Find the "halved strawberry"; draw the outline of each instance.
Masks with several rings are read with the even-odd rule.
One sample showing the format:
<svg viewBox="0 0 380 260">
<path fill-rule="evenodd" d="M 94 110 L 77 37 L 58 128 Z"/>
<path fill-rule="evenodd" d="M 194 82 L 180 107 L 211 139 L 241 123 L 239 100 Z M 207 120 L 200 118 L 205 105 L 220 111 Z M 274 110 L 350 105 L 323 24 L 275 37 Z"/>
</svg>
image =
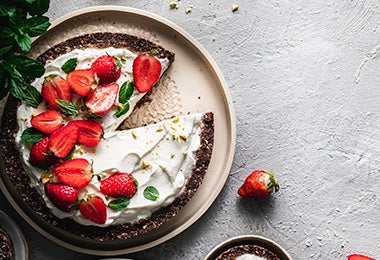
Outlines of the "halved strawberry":
<svg viewBox="0 0 380 260">
<path fill-rule="evenodd" d="M 87 98 L 85 102 L 86 107 L 90 110 L 89 111 L 97 115 L 103 115 L 110 111 L 111 109 L 115 103 L 119 88 L 118 84 L 114 83 L 109 84 L 97 86 L 99 87 L 93 91 Z"/>
<path fill-rule="evenodd" d="M 72 208 L 77 202 L 78 196 L 78 191 L 74 188 L 64 184 L 57 183 L 47 182 L 44 187 L 45 187 L 45 192 L 50 201 L 59 209 L 65 212 L 69 212 Z"/>
<path fill-rule="evenodd" d="M 161 62 L 152 55 L 147 53 L 143 53 L 136 57 L 133 63 L 133 71 L 134 83 L 138 91 L 142 93 L 150 91 L 153 86 L 155 85 L 159 78 L 161 73 Z"/>
<path fill-rule="evenodd" d="M 103 224 L 106 222 L 107 214 L 106 210 L 107 210 L 106 206 L 102 198 L 98 196 L 94 195 L 94 196 L 89 195 L 83 199 L 80 204 L 79 207 L 80 212 L 87 218 L 95 223 L 99 224 Z"/>
<path fill-rule="evenodd" d="M 47 110 L 33 117 L 32 118 L 30 122 L 33 127 L 41 131 L 41 132 L 49 134 L 57 130 L 62 127 L 63 123 L 63 119 L 62 114 L 54 110 Z"/>
<path fill-rule="evenodd" d="M 120 61 L 116 58 L 108 55 L 102 55 L 95 60 L 92 65 L 91 68 L 96 74 L 99 79 L 99 83 L 102 84 L 106 84 L 114 82 L 120 77 L 121 73 L 121 65 Z"/>
<path fill-rule="evenodd" d="M 79 133 L 79 129 L 74 125 L 70 124 L 68 124 L 52 133 L 49 140 L 49 150 L 56 156 L 60 158 L 63 158 L 67 156 L 72 150 L 78 138 Z"/>
<path fill-rule="evenodd" d="M 95 78 L 95 74 L 92 70 L 88 69 L 84 69 L 80 70 L 79 69 L 71 72 L 66 76 L 66 80 L 71 89 L 79 95 L 82 96 L 87 96 L 90 92 L 92 90 L 96 88 L 97 84 Z"/>
<path fill-rule="evenodd" d="M 352 254 L 348 256 L 348 260 L 375 260 L 377 259 L 366 256 L 358 254 Z"/>
<path fill-rule="evenodd" d="M 52 154 L 49 150 L 48 147 L 49 141 L 49 137 L 43 137 L 41 141 L 34 144 L 31 149 L 30 151 L 29 158 L 30 163 L 35 166 L 40 168 L 45 169 L 51 166 L 57 162 L 58 162 L 58 158 L 53 155 Z"/>
<path fill-rule="evenodd" d="M 50 75 L 45 78 L 41 89 L 41 94 L 43 98 L 48 104 L 49 106 L 55 110 L 59 110 L 59 108 L 57 104 L 56 105 L 56 100 L 65 100 L 71 102 L 72 98 L 71 93 L 71 89 L 69 85 L 67 84 L 66 80 L 61 77 L 61 76 L 54 74 Z"/>
<path fill-rule="evenodd" d="M 103 135 L 103 131 L 102 127 L 100 123 L 96 121 L 86 120 L 75 120 L 68 123 L 75 125 L 79 130 L 79 134 L 78 138 L 77 143 L 80 144 L 90 147 L 94 147 L 95 146 L 100 142 Z"/>
<path fill-rule="evenodd" d="M 135 180 L 131 174 L 118 172 L 101 181 L 100 188 L 100 192 L 101 192 L 106 195 L 110 196 L 114 198 L 131 198 L 136 193 L 137 189 L 135 185 Z"/>
<path fill-rule="evenodd" d="M 88 185 L 92 178 L 92 167 L 90 163 L 86 159 L 82 158 L 77 158 L 68 160 L 58 165 L 53 168 L 53 172 L 60 182 L 78 189 L 83 188 Z"/>
</svg>

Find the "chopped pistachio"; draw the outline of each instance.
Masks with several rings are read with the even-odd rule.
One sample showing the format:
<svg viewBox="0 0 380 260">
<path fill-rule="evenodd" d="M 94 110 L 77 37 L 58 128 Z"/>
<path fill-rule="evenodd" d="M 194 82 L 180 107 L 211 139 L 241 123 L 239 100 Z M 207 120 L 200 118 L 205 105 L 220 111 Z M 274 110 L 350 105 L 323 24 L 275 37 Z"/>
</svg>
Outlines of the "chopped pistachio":
<svg viewBox="0 0 380 260">
<path fill-rule="evenodd" d="M 19 119 L 22 121 L 25 122 L 29 119 L 23 117 Z"/>
<path fill-rule="evenodd" d="M 183 156 L 184 154 L 185 156 L 188 154 L 188 150 L 187 150 L 183 152 Z"/>
<path fill-rule="evenodd" d="M 142 160 L 142 168 L 145 169 L 149 168 L 150 167 L 150 163 L 144 160 Z"/>
<path fill-rule="evenodd" d="M 53 172 L 51 171 L 46 171 L 42 173 L 41 178 L 41 182 L 44 184 L 52 180 L 53 178 Z"/>
<path fill-rule="evenodd" d="M 179 122 L 179 117 L 177 117 L 173 119 L 172 122 L 175 124 Z"/>
<path fill-rule="evenodd" d="M 160 132 L 164 130 L 163 129 L 162 126 L 159 126 L 156 130 L 156 132 Z"/>
<path fill-rule="evenodd" d="M 170 156 L 172 158 L 176 155 L 173 153 L 171 153 Z"/>
<path fill-rule="evenodd" d="M 137 138 L 137 132 L 134 130 L 132 130 L 131 133 L 134 138 Z"/>
<path fill-rule="evenodd" d="M 187 136 L 183 135 L 179 135 L 180 138 L 184 141 L 188 140 L 187 139 Z"/>
<path fill-rule="evenodd" d="M 191 5 L 185 9 L 185 13 L 187 14 L 191 12 L 192 11 L 192 7 L 194 6 Z"/>
<path fill-rule="evenodd" d="M 170 9 L 178 9 L 179 7 L 179 5 L 173 1 L 170 1 L 169 4 Z"/>
<path fill-rule="evenodd" d="M 231 7 L 232 12 L 234 12 L 238 10 L 239 9 L 239 5 L 235 4 L 234 3 Z"/>
</svg>

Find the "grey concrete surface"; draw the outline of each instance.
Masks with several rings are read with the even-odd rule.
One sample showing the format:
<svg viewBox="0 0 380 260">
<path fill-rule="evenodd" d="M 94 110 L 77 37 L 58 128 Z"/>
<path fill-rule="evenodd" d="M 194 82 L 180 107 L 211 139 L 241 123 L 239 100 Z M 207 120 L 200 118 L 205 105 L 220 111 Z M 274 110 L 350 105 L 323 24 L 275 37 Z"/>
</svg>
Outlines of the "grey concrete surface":
<svg viewBox="0 0 380 260">
<path fill-rule="evenodd" d="M 179 9 L 169 9 L 169 0 L 117 0 L 51 0 L 48 16 L 53 20 L 71 11 L 90 6 L 110 4 L 134 7 L 158 14 L 177 24 L 199 41 L 213 57 L 222 71 L 228 84 L 234 104 L 237 124 L 237 144 L 234 162 L 228 179 L 221 193 L 203 217 L 183 233 L 160 245 L 142 252 L 121 256 L 136 259 L 202 259 L 217 244 L 231 237 L 246 234 L 258 234 L 272 239 L 281 245 L 296 259 L 346 259 L 349 253 L 362 253 L 380 259 L 380 209 L 379 205 L 380 171 L 380 26 L 380 2 L 376 0 L 322 0 L 318 1 L 284 0 L 251 1 L 235 0 L 178 0 Z M 74 260 L 103 258 L 73 252 L 59 246 L 38 234 L 25 223 L 1 196 L 0 206 L 20 224 L 29 245 L 29 260 L 67 259 Z M 280 192 L 264 200 L 242 200 L 237 195 L 237 189 L 253 169 L 266 169 L 276 173 L 281 185 Z M 239 9 L 235 12 L 231 11 L 231 4 L 239 4 Z M 193 10 L 186 15 L 185 8 L 191 5 Z"/>
</svg>

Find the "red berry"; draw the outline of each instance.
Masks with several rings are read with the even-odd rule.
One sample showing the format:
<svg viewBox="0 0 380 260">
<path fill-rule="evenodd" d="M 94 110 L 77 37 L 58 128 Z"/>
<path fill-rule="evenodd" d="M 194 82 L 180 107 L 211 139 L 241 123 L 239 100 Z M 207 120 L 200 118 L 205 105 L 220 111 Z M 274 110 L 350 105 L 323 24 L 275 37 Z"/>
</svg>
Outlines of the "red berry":
<svg viewBox="0 0 380 260">
<path fill-rule="evenodd" d="M 46 77 L 43 83 L 41 90 L 41 94 L 43 98 L 48 104 L 49 106 L 55 110 L 59 110 L 59 108 L 57 104 L 56 105 L 56 100 L 65 100 L 71 102 L 72 97 L 71 94 L 71 89 L 65 80 L 61 76 L 57 75 L 53 74 L 55 75 L 50 75 Z"/>
<path fill-rule="evenodd" d="M 107 214 L 106 210 L 107 210 L 106 206 L 102 198 L 98 196 L 89 196 L 84 199 L 80 202 L 79 208 L 80 212 L 87 218 L 95 223 L 99 224 L 103 224 L 106 222 Z"/>
<path fill-rule="evenodd" d="M 49 137 L 45 137 L 39 142 L 34 144 L 32 147 L 30 151 L 29 158 L 30 163 L 35 166 L 40 168 L 45 169 L 51 166 L 57 162 L 58 158 L 53 155 L 52 154 L 49 150 L 48 147 L 49 141 Z"/>
<path fill-rule="evenodd" d="M 277 180 L 273 173 L 261 170 L 255 170 L 248 176 L 242 186 L 238 190 L 239 195 L 245 198 L 261 198 L 269 196 L 273 191 L 277 192 L 279 189 L 279 185 Z"/>
<path fill-rule="evenodd" d="M 58 112 L 54 110 L 47 110 L 31 118 L 31 125 L 35 128 L 44 133 L 50 134 L 51 133 L 57 130 L 62 127 L 63 123 L 63 119 L 62 115 Z"/>
<path fill-rule="evenodd" d="M 96 74 L 99 79 L 99 84 L 106 84 L 114 82 L 120 77 L 121 73 L 121 65 L 120 61 L 116 58 L 108 55 L 102 55 L 95 60 L 92 65 L 91 68 Z"/>
<path fill-rule="evenodd" d="M 143 53 L 136 57 L 133 63 L 133 71 L 134 83 L 138 91 L 142 93 L 150 91 L 151 89 L 158 80 L 160 76 L 161 72 L 161 65 L 160 61 L 156 59 L 153 55 L 147 53 Z"/>
<path fill-rule="evenodd" d="M 76 126 L 71 124 L 68 124 L 52 133 L 50 137 L 49 144 L 49 150 L 56 156 L 60 158 L 64 158 L 65 157 L 71 152 L 74 147 L 79 135 L 79 130 Z"/>
<path fill-rule="evenodd" d="M 77 143 L 83 145 L 90 147 L 94 147 L 95 146 L 100 142 L 103 135 L 103 130 L 101 125 L 99 122 L 87 120 L 74 120 L 76 121 L 72 121 L 68 124 L 72 124 L 79 128 L 79 134 L 78 138 Z"/>
<path fill-rule="evenodd" d="M 118 84 L 114 83 L 110 83 L 112 84 L 101 85 L 88 96 L 85 102 L 86 107 L 90 110 L 89 111 L 97 115 L 103 115 L 110 111 L 113 106 L 115 103 L 119 88 Z"/>
<path fill-rule="evenodd" d="M 79 95 L 82 96 L 87 96 L 90 92 L 92 90 L 96 88 L 97 84 L 95 79 L 95 75 L 93 71 L 89 69 L 84 69 L 82 70 L 76 70 L 72 71 L 66 76 L 66 80 L 71 89 Z"/>
<path fill-rule="evenodd" d="M 90 163 L 86 159 L 80 158 L 76 158 L 74 159 L 68 160 L 54 167 L 53 170 L 54 175 L 58 178 L 59 181 L 65 184 L 78 189 L 83 188 L 88 185 L 92 178 L 92 167 Z"/>
<path fill-rule="evenodd" d="M 65 212 L 69 212 L 71 210 L 72 206 L 76 204 L 78 196 L 78 192 L 75 188 L 68 186 L 64 184 L 57 183 L 47 182 L 44 187 L 45 187 L 45 192 L 50 201 L 59 209 Z"/>
<path fill-rule="evenodd" d="M 358 254 L 353 254 L 348 256 L 348 260 L 375 260 L 377 259 L 366 256 Z"/>
<path fill-rule="evenodd" d="M 101 181 L 100 188 L 100 192 L 101 192 L 106 195 L 116 198 L 131 198 L 135 194 L 137 189 L 135 185 L 135 180 L 131 174 L 118 172 Z"/>
</svg>

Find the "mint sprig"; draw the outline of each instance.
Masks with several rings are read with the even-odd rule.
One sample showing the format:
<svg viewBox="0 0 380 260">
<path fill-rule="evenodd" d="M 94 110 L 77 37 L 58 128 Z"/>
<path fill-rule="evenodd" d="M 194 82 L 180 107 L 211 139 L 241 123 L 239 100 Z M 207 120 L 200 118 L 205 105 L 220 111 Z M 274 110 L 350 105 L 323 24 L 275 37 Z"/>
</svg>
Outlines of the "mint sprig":
<svg viewBox="0 0 380 260">
<path fill-rule="evenodd" d="M 36 107 L 42 100 L 37 90 L 29 84 L 31 79 L 42 76 L 44 72 L 44 67 L 40 63 L 33 59 L 26 57 L 26 54 L 30 51 L 31 45 L 31 37 L 35 37 L 45 33 L 50 25 L 49 18 L 42 15 L 48 11 L 50 0 L 5 0 L 0 2 L 0 96 L 0 100 L 7 96 L 9 92 L 16 98 L 26 101 L 29 106 Z"/>
<path fill-rule="evenodd" d="M 143 193 L 144 197 L 149 200 L 154 201 L 156 201 L 159 197 L 159 193 L 157 189 L 153 186 L 148 186 L 144 189 Z"/>
</svg>

